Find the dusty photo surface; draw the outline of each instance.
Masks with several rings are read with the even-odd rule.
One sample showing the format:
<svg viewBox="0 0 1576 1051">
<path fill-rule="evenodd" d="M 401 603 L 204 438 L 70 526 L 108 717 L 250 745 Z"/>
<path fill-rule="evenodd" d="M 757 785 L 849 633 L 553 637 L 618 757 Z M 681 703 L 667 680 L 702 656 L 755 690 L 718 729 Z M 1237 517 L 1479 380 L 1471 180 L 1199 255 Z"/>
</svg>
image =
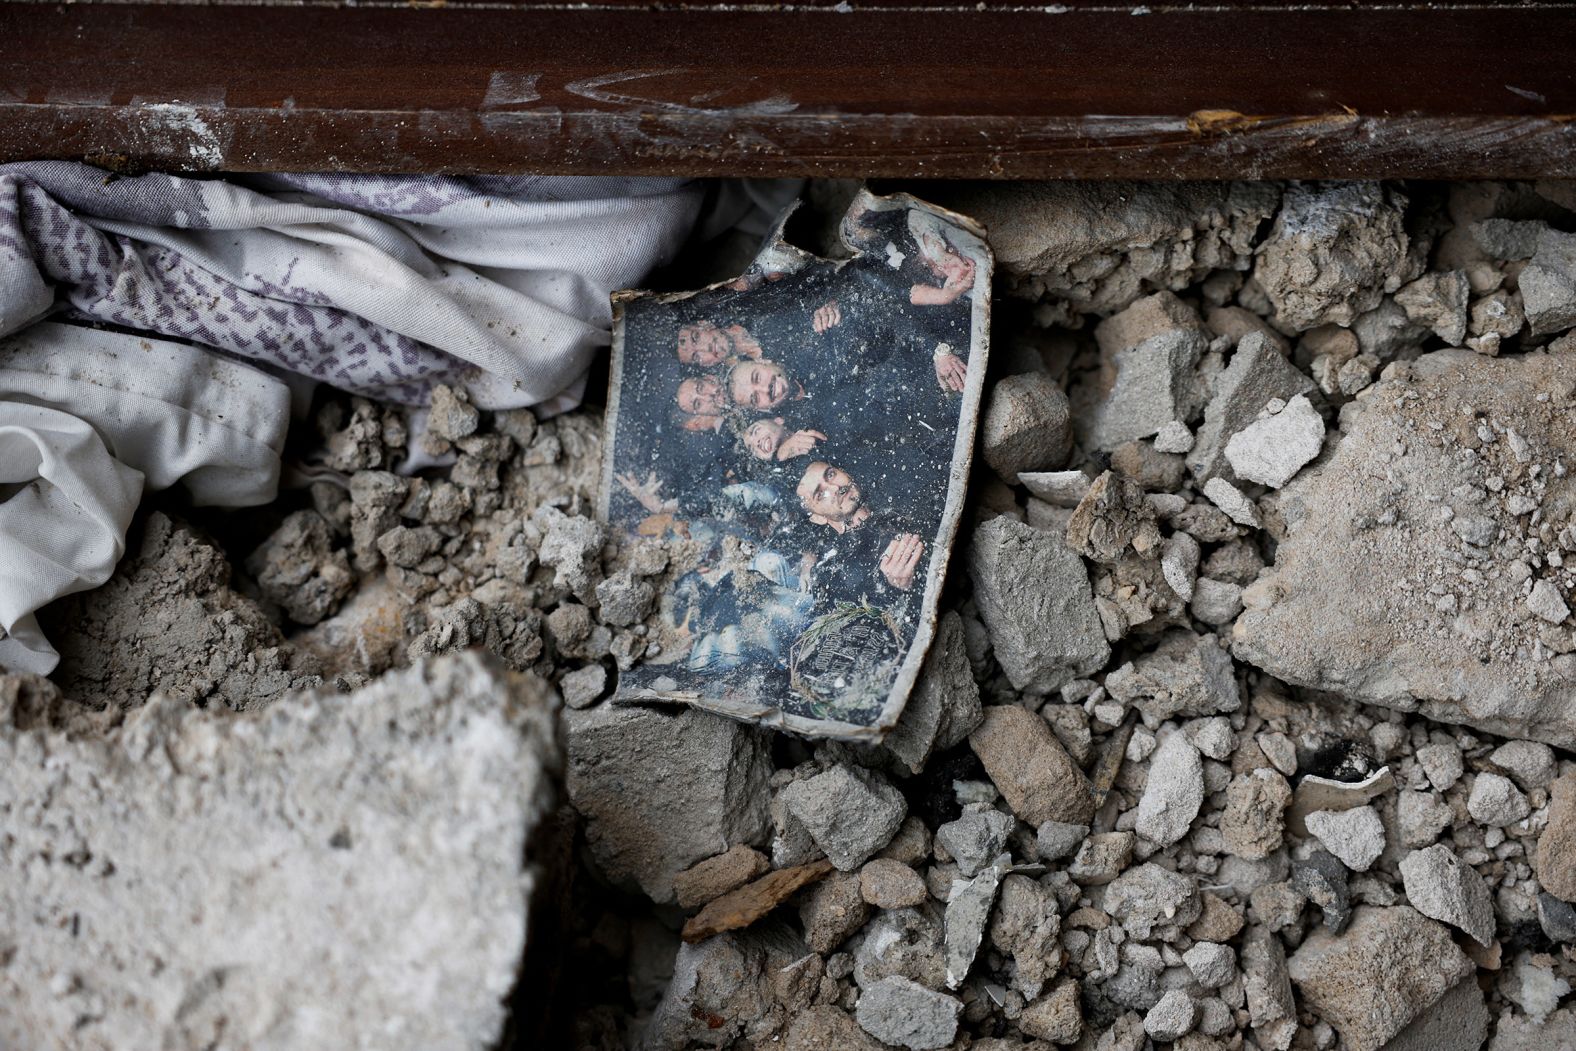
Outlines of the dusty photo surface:
<svg viewBox="0 0 1576 1051">
<path fill-rule="evenodd" d="M 617 531 L 667 540 L 677 553 L 672 586 L 662 599 L 660 655 L 622 674 L 617 698 L 676 700 L 814 735 L 877 738 L 896 722 L 930 642 L 936 603 L 962 503 L 986 361 L 991 260 L 980 230 L 971 221 L 906 197 L 859 195 L 842 222 L 842 237 L 854 258 L 834 262 L 810 256 L 774 238 L 739 280 L 684 295 L 617 294 L 615 340 L 600 512 Z"/>
</svg>

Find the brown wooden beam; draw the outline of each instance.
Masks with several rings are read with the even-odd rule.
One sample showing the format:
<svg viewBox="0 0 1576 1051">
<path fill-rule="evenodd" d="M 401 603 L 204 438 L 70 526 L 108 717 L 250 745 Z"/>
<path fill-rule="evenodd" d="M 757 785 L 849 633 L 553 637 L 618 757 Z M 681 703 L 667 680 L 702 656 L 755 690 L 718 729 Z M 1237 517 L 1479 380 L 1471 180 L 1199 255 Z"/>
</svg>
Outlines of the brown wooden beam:
<svg viewBox="0 0 1576 1051">
<path fill-rule="evenodd" d="M 436 7 L 0 3 L 0 160 L 85 157 L 128 169 L 281 170 L 1109 178 L 1576 177 L 1576 72 L 1565 53 L 1576 34 L 1576 8 L 1564 5 L 1288 6 L 1282 2 L 1155 10 L 1147 14 L 1080 1 L 1062 9 L 941 7 L 938 0 L 881 0 L 855 8 L 653 10 L 614 0 L 579 8 L 453 3 Z"/>
</svg>

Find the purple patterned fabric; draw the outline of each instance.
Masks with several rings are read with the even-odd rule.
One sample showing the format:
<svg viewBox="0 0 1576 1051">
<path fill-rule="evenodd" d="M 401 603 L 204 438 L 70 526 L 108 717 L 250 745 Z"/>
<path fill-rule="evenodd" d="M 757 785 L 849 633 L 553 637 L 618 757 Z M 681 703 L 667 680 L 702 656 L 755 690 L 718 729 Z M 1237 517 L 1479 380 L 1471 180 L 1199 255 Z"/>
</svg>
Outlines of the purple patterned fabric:
<svg viewBox="0 0 1576 1051">
<path fill-rule="evenodd" d="M 120 180 L 83 164 L 43 162 L 0 165 L 0 337 L 64 307 L 90 318 L 216 348 L 376 398 L 421 405 L 434 382 L 465 382 L 481 405 L 500 408 L 535 404 L 556 396 L 582 374 L 610 330 L 609 291 L 636 284 L 679 246 L 699 214 L 704 188 L 684 180 L 269 175 L 210 181 L 155 174 Z"/>
</svg>

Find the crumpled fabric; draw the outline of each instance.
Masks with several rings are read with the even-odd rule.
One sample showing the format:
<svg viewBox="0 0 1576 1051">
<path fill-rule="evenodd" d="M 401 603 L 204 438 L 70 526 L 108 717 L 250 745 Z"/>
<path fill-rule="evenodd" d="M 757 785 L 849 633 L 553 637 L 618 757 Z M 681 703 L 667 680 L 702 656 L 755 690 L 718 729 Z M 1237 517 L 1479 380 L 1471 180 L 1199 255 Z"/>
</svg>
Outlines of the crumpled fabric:
<svg viewBox="0 0 1576 1051">
<path fill-rule="evenodd" d="M 48 675 L 59 658 L 38 627 L 35 612 L 52 600 L 105 583 L 124 551 L 126 532 L 144 491 L 181 485 L 198 505 L 253 506 L 276 498 L 291 399 L 286 385 L 259 370 L 197 348 L 139 336 L 45 322 L 0 341 L 0 668 Z"/>
<path fill-rule="evenodd" d="M 276 175 L 197 179 L 158 174 L 116 179 L 90 166 L 65 162 L 0 164 L 0 336 L 15 332 L 65 304 L 86 318 L 213 347 L 363 395 L 413 405 L 425 404 L 435 383 L 463 384 L 482 408 L 511 408 L 543 404 L 572 386 L 611 337 L 610 291 L 636 284 L 677 251 L 699 216 L 707 184 L 682 179 Z"/>
</svg>

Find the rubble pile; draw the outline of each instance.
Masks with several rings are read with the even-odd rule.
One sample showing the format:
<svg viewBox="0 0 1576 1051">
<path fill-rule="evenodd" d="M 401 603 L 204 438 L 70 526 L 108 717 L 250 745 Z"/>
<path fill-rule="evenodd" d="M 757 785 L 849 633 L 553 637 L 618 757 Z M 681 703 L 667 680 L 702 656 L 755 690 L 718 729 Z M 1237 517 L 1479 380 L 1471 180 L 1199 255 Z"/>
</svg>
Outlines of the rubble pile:
<svg viewBox="0 0 1576 1051">
<path fill-rule="evenodd" d="M 566 807 L 577 834 L 551 1047 L 964 1051 L 1475 1051 L 1564 1047 L 1576 1037 L 1576 287 L 1576 216 L 1559 186 L 1107 185 L 928 187 L 991 229 L 1004 298 L 1023 302 L 998 325 L 970 511 L 934 643 L 901 724 L 878 746 L 804 740 L 698 711 L 611 703 L 618 671 L 670 645 L 657 610 L 679 550 L 611 537 L 592 515 L 601 440 L 597 414 L 484 413 L 444 387 L 418 441 L 391 412 L 358 398 L 322 406 L 310 488 L 242 551 L 160 513 L 106 590 L 72 599 L 48 626 L 65 658 L 58 682 L 0 678 L 0 800 L 19 800 L 33 843 L 0 839 L 0 898 L 38 923 L 1 936 L 0 1045 L 69 1046 L 50 1034 L 117 1030 L 184 1047 L 245 1036 L 259 1046 L 494 1047 L 521 953 L 533 884 L 520 859 L 553 749 L 539 740 L 542 680 L 559 691 Z M 338 876 L 328 890 L 293 883 L 292 858 L 325 854 Z M 196 916 L 179 941 L 148 939 L 176 912 Z M 408 476 L 394 469 L 414 451 L 437 465 Z M 426 873 L 440 890 L 418 902 L 407 883 Z M 317 792 L 336 762 L 343 785 L 331 800 Z M 415 983 L 416 960 L 448 984 Z M 185 846 L 161 858 L 146 836 Z M 216 953 L 209 932 L 249 951 Z"/>
</svg>

